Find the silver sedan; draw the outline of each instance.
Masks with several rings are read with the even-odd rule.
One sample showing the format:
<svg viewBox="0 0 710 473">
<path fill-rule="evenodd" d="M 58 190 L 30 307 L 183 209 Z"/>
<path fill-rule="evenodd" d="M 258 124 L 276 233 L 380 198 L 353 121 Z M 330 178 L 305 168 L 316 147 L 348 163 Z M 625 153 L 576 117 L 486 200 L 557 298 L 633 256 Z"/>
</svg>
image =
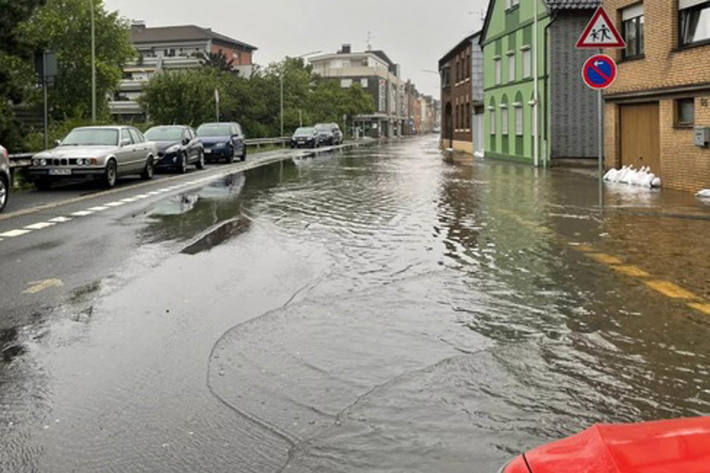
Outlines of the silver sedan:
<svg viewBox="0 0 710 473">
<path fill-rule="evenodd" d="M 39 189 L 48 189 L 54 181 L 69 178 L 92 177 L 101 181 L 104 186 L 110 188 L 114 186 L 118 177 L 126 175 L 139 175 L 144 179 L 152 179 L 154 170 L 154 158 L 157 154 L 157 149 L 155 144 L 146 140 L 142 133 L 135 128 L 126 126 L 104 126 L 100 127 L 83 127 L 72 130 L 55 148 L 35 155 L 28 171 L 30 177 Z"/>
<path fill-rule="evenodd" d="M 7 150 L 2 146 L 0 144 L 0 212 L 2 212 L 6 206 L 8 201 L 11 184 L 11 176 Z"/>
</svg>

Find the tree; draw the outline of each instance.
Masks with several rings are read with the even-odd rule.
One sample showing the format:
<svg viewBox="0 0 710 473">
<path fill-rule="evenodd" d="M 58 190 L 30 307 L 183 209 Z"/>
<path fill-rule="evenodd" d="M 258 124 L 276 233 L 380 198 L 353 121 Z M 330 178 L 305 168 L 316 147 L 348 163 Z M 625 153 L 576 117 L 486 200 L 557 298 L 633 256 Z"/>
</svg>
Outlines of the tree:
<svg viewBox="0 0 710 473">
<path fill-rule="evenodd" d="M 32 61 L 33 49 L 17 31 L 18 25 L 29 18 L 37 7 L 43 4 L 45 0 L 0 0 L 0 55 L 0 142 L 11 149 L 17 149 L 21 147 L 21 132 L 20 125 L 15 121 L 13 105 L 22 103 L 32 96 L 34 81 Z"/>
<path fill-rule="evenodd" d="M 204 68 L 205 67 L 214 68 L 220 71 L 227 72 L 233 72 L 233 59 L 229 60 L 227 58 L 222 51 L 216 53 L 212 52 L 208 53 L 199 53 L 200 61 Z"/>
<path fill-rule="evenodd" d="M 87 0 L 47 0 L 47 4 L 37 9 L 28 21 L 21 25 L 21 31 L 25 39 L 38 50 L 49 49 L 56 54 L 58 62 L 58 77 L 49 92 L 54 118 L 75 117 L 89 117 L 91 110 L 91 3 Z M 97 108 L 100 113 L 107 114 L 107 97 L 115 91 L 123 75 L 122 70 L 124 64 L 136 55 L 130 39 L 130 26 L 126 20 L 118 16 L 118 12 L 108 12 L 105 8 L 102 0 L 93 0 L 95 20 L 96 44 L 96 62 Z"/>
<path fill-rule="evenodd" d="M 179 124 L 195 126 L 206 121 L 213 121 L 215 117 L 215 105 L 214 90 L 219 87 L 220 79 L 219 73 L 208 68 L 195 70 L 163 72 L 153 76 L 144 89 L 144 94 L 138 99 L 145 111 L 153 122 L 163 124 Z"/>
</svg>

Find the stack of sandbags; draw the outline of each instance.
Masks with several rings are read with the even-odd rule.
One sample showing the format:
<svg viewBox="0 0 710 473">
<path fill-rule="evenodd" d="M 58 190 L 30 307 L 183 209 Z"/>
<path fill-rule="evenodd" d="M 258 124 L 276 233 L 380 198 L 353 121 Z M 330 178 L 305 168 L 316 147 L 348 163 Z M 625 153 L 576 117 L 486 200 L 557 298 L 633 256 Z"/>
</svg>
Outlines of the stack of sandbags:
<svg viewBox="0 0 710 473">
<path fill-rule="evenodd" d="M 624 166 L 620 169 L 611 169 L 604 175 L 604 180 L 610 182 L 619 183 L 648 188 L 656 188 L 661 186 L 661 179 L 651 172 L 649 167 L 643 167 L 637 171 L 631 166 Z"/>
</svg>

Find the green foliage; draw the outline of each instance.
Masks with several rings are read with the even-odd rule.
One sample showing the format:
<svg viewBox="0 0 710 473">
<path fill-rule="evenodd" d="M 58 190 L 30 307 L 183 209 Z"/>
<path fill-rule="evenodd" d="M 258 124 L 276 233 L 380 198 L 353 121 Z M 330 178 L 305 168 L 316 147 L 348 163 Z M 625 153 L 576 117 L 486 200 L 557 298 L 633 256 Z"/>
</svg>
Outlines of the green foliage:
<svg viewBox="0 0 710 473">
<path fill-rule="evenodd" d="M 46 4 L 35 11 L 31 18 L 22 24 L 19 30 L 27 42 L 38 50 L 47 49 L 51 50 L 56 54 L 58 63 L 58 75 L 54 86 L 50 90 L 50 102 L 52 106 L 52 116 L 56 119 L 63 119 L 67 117 L 89 117 L 91 113 L 91 8 L 88 0 L 47 0 Z M 97 108 L 99 114 L 107 115 L 108 111 L 107 96 L 116 89 L 122 77 L 122 66 L 136 55 L 130 39 L 130 27 L 126 20 L 119 17 L 117 12 L 108 12 L 105 8 L 102 0 L 94 0 L 96 47 Z"/>
<path fill-rule="evenodd" d="M 266 69 L 255 71 L 249 79 L 210 65 L 199 70 L 161 73 L 153 77 L 146 88 L 141 103 L 153 122 L 162 124 L 181 123 L 195 126 L 207 121 L 213 121 L 216 117 L 214 94 L 215 87 L 220 91 L 220 119 L 224 121 L 238 121 L 251 138 L 276 136 L 280 134 L 280 84 L 282 71 L 284 86 L 284 133 L 289 134 L 299 126 L 301 119 L 305 125 L 321 122 L 335 122 L 346 128 L 343 118 L 374 111 L 373 99 L 358 84 L 348 89 L 342 89 L 337 81 L 322 79 L 314 74 L 310 65 L 305 65 L 302 59 L 287 58 L 282 62 L 269 65 Z"/>
<path fill-rule="evenodd" d="M 20 126 L 16 121 L 12 105 L 20 103 L 32 97 L 34 80 L 32 61 L 33 55 L 33 49 L 17 31 L 17 26 L 29 18 L 37 7 L 43 4 L 45 0 L 0 0 L 0 142 L 10 149 L 16 149 L 21 145 L 22 133 Z"/>
</svg>

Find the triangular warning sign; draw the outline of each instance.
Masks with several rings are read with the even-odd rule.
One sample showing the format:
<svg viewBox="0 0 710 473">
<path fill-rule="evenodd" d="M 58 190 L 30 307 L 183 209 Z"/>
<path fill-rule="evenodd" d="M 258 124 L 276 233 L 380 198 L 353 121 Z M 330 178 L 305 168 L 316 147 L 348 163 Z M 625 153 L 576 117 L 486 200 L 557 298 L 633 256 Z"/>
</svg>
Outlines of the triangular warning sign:
<svg viewBox="0 0 710 473">
<path fill-rule="evenodd" d="M 592 48 L 590 49 L 611 48 L 625 48 L 626 44 L 611 20 L 606 13 L 603 7 L 599 7 L 596 11 L 577 43 L 576 47 L 581 49 Z"/>
</svg>

